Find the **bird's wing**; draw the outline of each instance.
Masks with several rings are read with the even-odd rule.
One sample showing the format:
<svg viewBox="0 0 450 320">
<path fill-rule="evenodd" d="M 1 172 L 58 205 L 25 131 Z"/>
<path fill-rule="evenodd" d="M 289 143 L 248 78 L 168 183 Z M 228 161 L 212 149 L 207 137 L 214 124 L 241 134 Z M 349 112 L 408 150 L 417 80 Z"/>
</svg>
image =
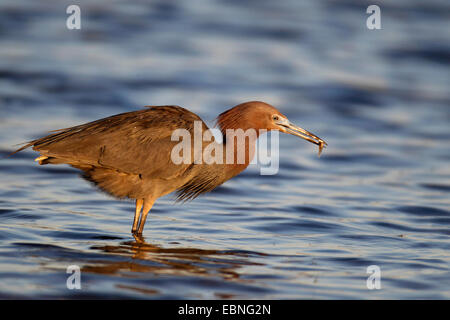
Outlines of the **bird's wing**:
<svg viewBox="0 0 450 320">
<path fill-rule="evenodd" d="M 171 159 L 172 148 L 180 142 L 171 140 L 172 132 L 177 129 L 187 129 L 193 138 L 194 121 L 201 121 L 203 130 L 208 128 L 196 114 L 177 106 L 157 106 L 142 110 L 120 114 L 81 125 L 56 131 L 50 135 L 30 142 L 19 150 L 32 146 L 34 150 L 38 151 L 44 156 L 57 158 L 61 162 L 80 167 L 87 166 L 110 168 L 124 173 L 137 174 L 153 178 L 168 178 L 179 175 L 187 169 L 190 164 L 175 164 Z"/>
</svg>

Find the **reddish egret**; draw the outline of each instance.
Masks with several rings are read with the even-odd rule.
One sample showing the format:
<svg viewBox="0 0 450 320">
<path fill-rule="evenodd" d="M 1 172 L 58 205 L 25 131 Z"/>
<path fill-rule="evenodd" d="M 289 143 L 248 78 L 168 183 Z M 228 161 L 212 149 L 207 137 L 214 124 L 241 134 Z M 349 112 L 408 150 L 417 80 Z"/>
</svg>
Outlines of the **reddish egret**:
<svg viewBox="0 0 450 320">
<path fill-rule="evenodd" d="M 240 104 L 220 114 L 217 119 L 217 124 L 223 135 L 223 143 L 202 141 L 202 148 L 214 143 L 216 147 L 222 148 L 224 159 L 229 150 L 225 147 L 231 143 L 227 135 L 228 129 L 256 130 L 256 136 L 241 140 L 245 145 L 234 145 L 234 149 L 245 148 L 246 154 L 244 163 L 197 163 L 192 159 L 187 163 L 176 164 L 171 159 L 171 152 L 178 143 L 171 138 L 175 129 L 184 129 L 193 134 L 195 122 L 200 123 L 203 131 L 209 130 L 207 126 L 196 114 L 177 106 L 150 106 L 145 109 L 111 116 L 106 118 L 69 128 L 56 130 L 52 134 L 29 142 L 14 153 L 32 146 L 41 155 L 36 159 L 41 165 L 50 164 L 68 164 L 82 171 L 85 179 L 94 183 L 97 187 L 115 197 L 136 199 L 136 205 L 132 233 L 141 236 L 148 213 L 157 198 L 176 191 L 180 200 L 192 199 L 203 193 L 208 192 L 235 176 L 245 169 L 253 158 L 254 146 L 260 130 L 276 130 L 298 136 L 319 146 L 319 155 L 326 142 L 315 135 L 289 122 L 287 118 L 274 107 L 263 102 L 253 101 Z"/>
</svg>

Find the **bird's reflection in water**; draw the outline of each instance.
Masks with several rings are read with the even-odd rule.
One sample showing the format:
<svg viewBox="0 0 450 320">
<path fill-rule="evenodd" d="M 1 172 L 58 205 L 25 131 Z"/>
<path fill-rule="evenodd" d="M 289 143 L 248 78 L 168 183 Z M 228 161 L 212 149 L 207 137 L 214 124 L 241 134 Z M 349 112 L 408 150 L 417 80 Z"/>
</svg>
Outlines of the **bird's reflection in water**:
<svg viewBox="0 0 450 320">
<path fill-rule="evenodd" d="M 110 261 L 100 261 L 94 264 L 83 266 L 81 271 L 100 274 L 118 274 L 129 277 L 138 276 L 137 273 L 160 274 L 168 274 L 178 276 L 209 276 L 220 277 L 224 279 L 240 281 L 239 276 L 238 269 L 244 266 L 257 265 L 262 265 L 252 260 L 258 256 L 264 256 L 265 254 L 255 252 L 235 250 L 215 250 L 195 248 L 165 248 L 146 242 L 144 238 L 135 236 L 135 241 L 128 241 L 122 242 L 118 245 L 94 246 L 90 248 L 94 250 L 99 250 L 109 254 L 115 254 L 122 257 L 131 257 L 131 259 L 122 259 Z"/>
</svg>

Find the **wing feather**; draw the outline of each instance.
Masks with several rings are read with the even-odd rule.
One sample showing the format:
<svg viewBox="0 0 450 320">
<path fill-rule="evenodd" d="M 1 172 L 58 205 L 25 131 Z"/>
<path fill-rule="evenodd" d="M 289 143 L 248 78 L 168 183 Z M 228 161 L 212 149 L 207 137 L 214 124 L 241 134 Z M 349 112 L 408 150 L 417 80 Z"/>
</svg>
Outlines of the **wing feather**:
<svg viewBox="0 0 450 320">
<path fill-rule="evenodd" d="M 154 106 L 147 109 L 124 113 L 69 128 L 60 129 L 49 135 L 32 141 L 15 152 L 31 147 L 45 156 L 57 159 L 61 162 L 80 167 L 91 166 L 107 168 L 130 174 L 153 178 L 169 178 L 182 173 L 188 168 L 188 164 L 175 164 L 170 160 L 171 149 L 179 142 L 170 140 L 173 130 L 183 128 L 192 132 L 194 127 L 194 121 L 203 121 L 198 116 L 186 109 L 176 106 Z M 202 122 L 205 129 L 207 126 Z"/>
</svg>

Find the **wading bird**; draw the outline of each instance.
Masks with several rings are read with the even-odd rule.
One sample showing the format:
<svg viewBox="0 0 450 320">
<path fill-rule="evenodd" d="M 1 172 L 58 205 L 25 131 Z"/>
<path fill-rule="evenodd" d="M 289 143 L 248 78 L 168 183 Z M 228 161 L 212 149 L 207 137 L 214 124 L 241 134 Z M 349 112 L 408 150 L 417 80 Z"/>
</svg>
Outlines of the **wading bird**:
<svg viewBox="0 0 450 320">
<path fill-rule="evenodd" d="M 51 164 L 68 164 L 82 171 L 85 179 L 95 184 L 98 188 L 115 197 L 136 199 L 136 205 L 132 233 L 136 235 L 142 234 L 147 215 L 157 198 L 176 191 L 179 200 L 190 200 L 201 194 L 212 190 L 238 174 L 248 166 L 254 156 L 254 146 L 261 130 L 276 130 L 298 136 L 319 146 L 319 155 L 326 142 L 315 135 L 289 122 L 287 118 L 274 107 L 263 102 L 253 101 L 240 104 L 220 114 L 217 119 L 217 124 L 223 135 L 223 143 L 202 141 L 201 149 L 213 143 L 225 158 L 229 152 L 235 151 L 232 159 L 236 160 L 239 149 L 245 149 L 245 160 L 241 163 L 237 161 L 207 164 L 194 162 L 196 150 L 193 148 L 191 160 L 177 164 L 171 160 L 172 149 L 179 143 L 172 140 L 172 133 L 178 129 L 184 129 L 193 134 L 195 121 L 199 121 L 203 131 L 209 130 L 205 123 L 195 114 L 178 106 L 150 106 L 145 109 L 116 115 L 73 127 L 54 131 L 49 135 L 29 142 L 13 153 L 18 152 L 32 146 L 34 150 L 39 152 L 40 156 L 35 159 L 40 165 Z M 255 130 L 256 134 L 235 144 L 231 149 L 226 147 L 232 143 L 229 133 L 231 129 Z"/>
</svg>

